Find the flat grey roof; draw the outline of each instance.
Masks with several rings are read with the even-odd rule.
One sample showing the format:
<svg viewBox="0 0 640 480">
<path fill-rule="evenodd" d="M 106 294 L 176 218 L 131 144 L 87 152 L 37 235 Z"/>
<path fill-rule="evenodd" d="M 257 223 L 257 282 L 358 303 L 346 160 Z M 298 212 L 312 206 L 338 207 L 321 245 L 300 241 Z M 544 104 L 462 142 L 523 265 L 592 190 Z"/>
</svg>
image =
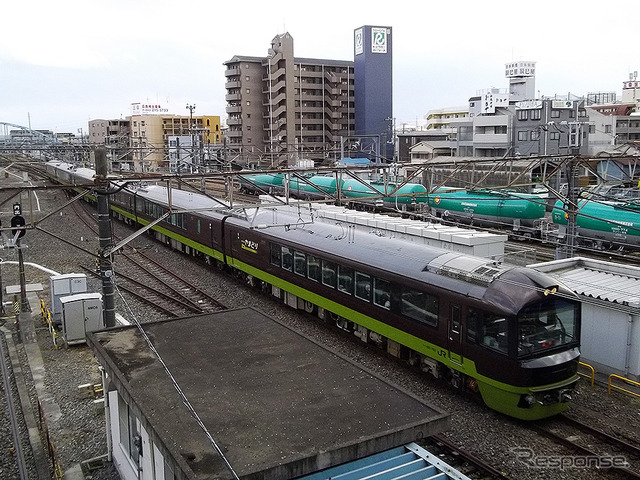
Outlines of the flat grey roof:
<svg viewBox="0 0 640 480">
<path fill-rule="evenodd" d="M 240 478 L 263 479 L 292 478 L 389 449 L 443 431 L 449 427 L 449 416 L 414 396 L 254 309 L 244 308 L 182 319 L 143 324 L 146 334 L 206 427 Z M 160 451 L 173 457 L 190 479 L 232 478 L 205 434 L 187 410 L 158 359 L 135 327 L 123 327 L 88 334 L 88 342 L 119 392 L 140 419 Z"/>
</svg>

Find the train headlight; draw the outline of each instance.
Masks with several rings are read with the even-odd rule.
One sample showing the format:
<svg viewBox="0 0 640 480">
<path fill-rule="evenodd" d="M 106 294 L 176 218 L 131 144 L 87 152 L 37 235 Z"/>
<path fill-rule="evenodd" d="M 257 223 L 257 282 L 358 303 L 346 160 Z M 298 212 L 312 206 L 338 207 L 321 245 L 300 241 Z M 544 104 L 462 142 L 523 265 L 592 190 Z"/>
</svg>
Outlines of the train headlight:
<svg viewBox="0 0 640 480">
<path fill-rule="evenodd" d="M 527 407 L 531 408 L 536 403 L 536 399 L 534 395 L 530 394 L 528 394 L 524 396 L 523 399 Z"/>
</svg>

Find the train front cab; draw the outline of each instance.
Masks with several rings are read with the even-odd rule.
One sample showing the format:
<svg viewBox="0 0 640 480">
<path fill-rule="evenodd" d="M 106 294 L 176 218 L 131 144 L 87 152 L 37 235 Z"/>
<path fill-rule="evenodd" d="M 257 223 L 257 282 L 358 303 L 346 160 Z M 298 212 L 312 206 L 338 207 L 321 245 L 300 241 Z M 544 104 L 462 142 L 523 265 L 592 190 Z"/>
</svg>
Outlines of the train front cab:
<svg viewBox="0 0 640 480">
<path fill-rule="evenodd" d="M 579 359 L 580 311 L 578 302 L 550 295 L 544 301 L 530 304 L 524 308 L 513 318 L 487 317 L 485 313 L 469 311 L 466 331 L 468 346 L 466 354 L 474 356 L 479 390 L 485 403 L 492 408 L 519 419 L 534 420 L 551 416 L 565 411 L 569 406 L 572 391 L 578 379 L 577 371 Z"/>
</svg>

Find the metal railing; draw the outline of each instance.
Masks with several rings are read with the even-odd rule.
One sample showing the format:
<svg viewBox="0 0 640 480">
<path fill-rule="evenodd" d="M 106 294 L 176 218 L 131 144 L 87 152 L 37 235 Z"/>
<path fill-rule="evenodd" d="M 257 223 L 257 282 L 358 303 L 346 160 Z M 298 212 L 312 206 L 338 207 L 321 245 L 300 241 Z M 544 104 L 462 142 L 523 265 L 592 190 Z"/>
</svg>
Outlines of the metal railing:
<svg viewBox="0 0 640 480">
<path fill-rule="evenodd" d="M 611 390 L 614 389 L 640 398 L 640 394 L 624 388 L 620 386 L 614 385 L 612 384 L 613 379 L 618 379 L 622 381 L 627 384 L 633 385 L 640 388 L 640 382 L 634 381 L 624 377 L 615 374 L 611 374 L 608 379 L 608 393 L 611 393 Z"/>
<path fill-rule="evenodd" d="M 590 374 L 583 373 L 579 371 L 578 370 L 577 374 L 586 378 L 590 378 L 590 383 L 592 387 L 594 386 L 595 382 L 595 369 L 590 365 L 583 362 L 579 362 L 579 367 L 587 368 L 590 372 Z"/>
</svg>

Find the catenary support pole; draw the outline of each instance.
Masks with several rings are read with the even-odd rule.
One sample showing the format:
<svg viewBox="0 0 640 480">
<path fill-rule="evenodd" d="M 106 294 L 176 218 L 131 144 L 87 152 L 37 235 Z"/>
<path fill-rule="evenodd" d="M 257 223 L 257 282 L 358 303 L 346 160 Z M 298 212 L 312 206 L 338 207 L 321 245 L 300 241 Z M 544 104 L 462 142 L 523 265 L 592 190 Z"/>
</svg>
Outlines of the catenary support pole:
<svg viewBox="0 0 640 480">
<path fill-rule="evenodd" d="M 112 232 L 110 216 L 109 197 L 107 193 L 109 184 L 107 179 L 108 169 L 106 154 L 106 150 L 103 146 L 95 149 L 95 157 L 96 175 L 95 179 L 97 198 L 98 226 L 99 230 L 99 259 L 100 277 L 102 281 L 103 301 L 103 317 L 106 328 L 116 326 L 115 315 L 115 296 L 113 282 L 112 258 L 110 250 L 112 246 Z"/>
</svg>

